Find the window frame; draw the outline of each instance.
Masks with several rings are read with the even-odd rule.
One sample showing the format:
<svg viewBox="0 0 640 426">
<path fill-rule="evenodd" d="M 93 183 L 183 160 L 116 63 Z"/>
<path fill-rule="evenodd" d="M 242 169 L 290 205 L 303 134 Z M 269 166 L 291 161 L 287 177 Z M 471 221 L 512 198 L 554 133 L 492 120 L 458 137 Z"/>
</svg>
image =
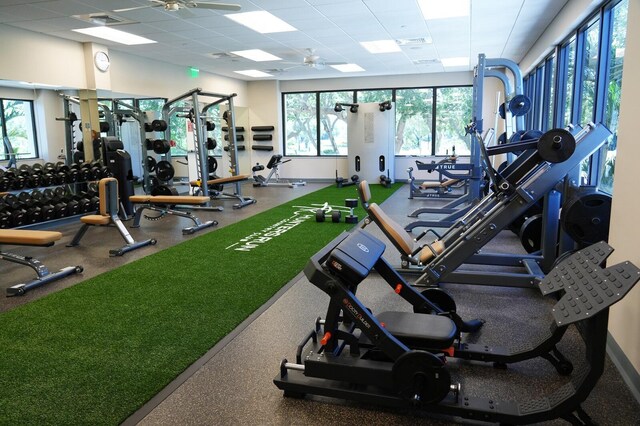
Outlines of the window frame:
<svg viewBox="0 0 640 426">
<path fill-rule="evenodd" d="M 29 160 L 35 160 L 40 158 L 40 147 L 39 147 L 37 130 L 34 103 L 34 101 L 29 99 L 13 98 L 0 98 L 0 138 L 8 137 L 8 132 L 6 126 L 4 102 L 7 101 L 14 101 L 27 103 L 30 109 L 31 123 L 33 138 L 33 144 L 34 152 L 29 156 L 20 158 L 20 161 Z M 2 141 L 2 151 L 5 158 L 1 161 L 7 161 L 12 153 L 9 153 L 6 146 L 4 145 L 4 141 Z"/>
<path fill-rule="evenodd" d="M 447 155 L 436 155 L 436 134 L 437 136 L 436 115 L 437 95 L 438 89 L 453 88 L 467 88 L 472 89 L 473 84 L 460 84 L 458 85 L 444 85 L 424 86 L 369 88 L 325 90 L 281 92 L 282 135 L 283 153 L 286 157 L 309 158 L 332 158 L 347 157 L 348 154 L 328 154 L 322 155 L 320 152 L 320 146 L 321 126 L 318 125 L 320 117 L 320 94 L 324 93 L 345 92 L 353 92 L 353 102 L 357 103 L 357 96 L 358 92 L 373 91 L 391 91 L 391 101 L 395 103 L 397 90 L 428 89 L 432 90 L 432 95 L 431 114 L 432 120 L 431 127 L 432 131 L 431 138 L 431 154 L 426 154 L 423 156 L 436 157 L 444 157 Z M 286 96 L 294 94 L 315 94 L 316 104 L 316 155 L 306 155 L 287 154 L 286 149 Z M 416 155 L 404 155 L 394 154 L 394 157 L 412 157 Z M 466 158 L 469 155 L 459 155 Z"/>
</svg>

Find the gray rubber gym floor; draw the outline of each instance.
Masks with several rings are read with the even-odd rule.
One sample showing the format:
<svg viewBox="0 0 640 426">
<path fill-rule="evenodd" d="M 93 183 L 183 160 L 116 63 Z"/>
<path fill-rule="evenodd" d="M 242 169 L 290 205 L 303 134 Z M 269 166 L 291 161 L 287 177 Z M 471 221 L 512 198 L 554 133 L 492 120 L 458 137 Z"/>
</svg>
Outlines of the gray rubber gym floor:
<svg viewBox="0 0 640 426">
<path fill-rule="evenodd" d="M 441 425 L 469 421 L 431 416 L 427 413 L 391 409 L 312 396 L 302 400 L 285 398 L 272 382 L 283 358 L 294 359 L 296 346 L 304 335 L 310 331 L 316 318 L 325 314 L 328 297 L 300 275 L 272 299 L 272 303 L 249 319 L 130 418 L 124 424 L 159 425 L 249 425 L 288 424 L 322 425 L 333 424 L 428 424 Z M 550 311 L 551 301 L 542 298 L 537 290 L 478 286 L 451 285 L 446 288 L 456 299 L 459 313 L 465 318 L 482 318 L 487 321 L 480 334 L 466 337 L 468 341 L 511 347 L 529 341 L 547 330 L 551 322 Z M 183 240 L 179 229 L 189 223 L 184 219 L 170 217 L 154 222 L 142 222 L 142 228 L 130 231 L 135 239 L 158 238 L 158 245 L 131 252 L 120 258 L 108 258 L 108 249 L 123 244 L 115 229 L 90 229 L 82 242 L 82 248 L 64 248 L 78 227 L 78 222 L 55 227 L 64 233 L 64 238 L 51 248 L 29 250 L 53 270 L 67 265 L 82 264 L 86 270 L 82 277 L 71 277 L 33 291 L 22 297 L 3 300 L 3 310 L 39 297 Z M 566 382 L 546 360 L 536 359 L 509 366 L 505 371 L 483 364 L 452 361 L 448 365 L 452 375 L 469 395 L 505 399 L 525 400 L 549 393 Z M 606 371 L 583 407 L 601 425 L 640 425 L 640 405 L 633 397 L 612 363 L 607 359 Z M 240 210 L 231 210 L 232 201 L 224 202 L 225 211 L 220 213 L 197 212 L 203 220 L 217 219 L 222 227 L 325 185 L 312 184 L 302 188 L 243 188 L 248 196 L 254 193 L 259 203 Z M 358 296 L 375 312 L 386 310 L 409 310 L 385 283 L 374 274 L 360 285 Z M 398 222 L 408 224 L 407 212 L 424 205 L 437 206 L 443 204 L 436 201 L 407 200 L 408 189 L 405 185 L 381 206 Z M 576 332 L 570 329 L 559 348 L 578 367 L 583 359 L 584 347 Z M 486 248 L 497 251 L 522 252 L 520 244 L 512 233 L 505 231 Z M 4 271 L 12 282 L 31 277 L 29 268 L 9 266 L 3 261 Z M 385 256 L 393 265 L 399 263 L 395 249 L 389 244 Z M 366 229 L 386 241 L 375 225 Z M 548 424 L 565 424 L 562 420 Z"/>
</svg>

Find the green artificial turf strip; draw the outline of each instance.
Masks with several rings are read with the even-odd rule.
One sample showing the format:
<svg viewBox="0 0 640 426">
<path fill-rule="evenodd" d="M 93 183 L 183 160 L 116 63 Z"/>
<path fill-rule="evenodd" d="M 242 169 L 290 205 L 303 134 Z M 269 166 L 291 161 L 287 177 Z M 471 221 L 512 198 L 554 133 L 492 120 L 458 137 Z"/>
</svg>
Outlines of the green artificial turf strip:
<svg viewBox="0 0 640 426">
<path fill-rule="evenodd" d="M 344 205 L 344 198 L 358 198 L 354 187 L 339 189 L 330 186 L 234 224 L 189 240 L 0 315 L 0 424 L 117 424 L 124 420 L 212 347 L 300 272 L 310 257 L 342 231 L 350 229 L 351 224 L 317 223 L 313 212 L 302 213 L 292 206 L 320 204 Z M 285 219 L 307 215 L 307 219 L 270 240 L 255 234 Z M 372 184 L 372 198 L 380 203 L 401 186 L 397 184 L 390 189 Z M 241 245 L 229 246 L 248 236 L 253 241 L 262 241 L 248 252 L 236 250 Z M 270 232 L 272 236 L 285 230 L 286 222 Z M 361 220 L 365 213 L 359 206 L 355 212 Z"/>
</svg>

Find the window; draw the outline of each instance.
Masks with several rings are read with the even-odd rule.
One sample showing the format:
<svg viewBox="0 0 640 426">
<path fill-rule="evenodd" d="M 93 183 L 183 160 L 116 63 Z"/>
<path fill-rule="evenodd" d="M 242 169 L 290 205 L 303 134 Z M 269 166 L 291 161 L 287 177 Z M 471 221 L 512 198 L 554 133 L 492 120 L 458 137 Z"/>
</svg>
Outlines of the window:
<svg viewBox="0 0 640 426">
<path fill-rule="evenodd" d="M 319 113 L 320 121 L 320 155 L 347 155 L 347 120 L 348 108 L 340 112 L 335 112 L 334 108 L 336 103 L 353 103 L 353 91 L 345 91 L 343 92 L 330 92 L 320 93 L 320 108 Z"/>
<path fill-rule="evenodd" d="M 33 159 L 38 157 L 38 150 L 33 105 L 33 101 L 9 99 L 2 99 L 0 103 L 0 116 L 1 136 L 8 139 L 14 152 L 9 153 L 7 147 L 2 143 L 3 148 L 0 152 L 0 160 L 8 160 L 10 154 L 16 153 L 16 159 Z"/>
<path fill-rule="evenodd" d="M 554 127 L 554 106 L 555 84 L 555 57 L 551 57 L 546 60 L 545 69 L 545 82 L 544 99 L 545 99 L 542 116 L 542 131 L 546 131 Z"/>
<path fill-rule="evenodd" d="M 575 73 L 575 64 L 576 42 L 575 38 L 564 48 L 565 64 L 565 78 L 563 90 L 564 90 L 564 98 L 562 114 L 563 120 L 561 126 L 564 127 L 572 123 L 572 114 L 573 96 Z"/>
<path fill-rule="evenodd" d="M 613 188 L 617 143 L 618 112 L 619 113 L 623 66 L 626 40 L 628 1 L 624 0 L 619 3 L 609 11 L 611 35 L 608 54 L 608 80 L 605 85 L 606 89 L 603 123 L 609 128 L 613 135 L 601 156 L 601 165 L 598 185 L 601 190 L 611 193 Z"/>
<path fill-rule="evenodd" d="M 318 138 L 317 131 L 317 93 L 293 93 L 284 95 L 285 140 L 285 155 L 319 155 L 317 142 Z"/>
<path fill-rule="evenodd" d="M 597 79 L 599 35 L 599 20 L 592 23 L 584 32 L 584 44 L 582 56 L 582 65 L 580 85 L 581 95 L 581 108 L 579 124 L 584 125 L 594 120 L 594 108 L 596 84 Z"/>
<path fill-rule="evenodd" d="M 433 137 L 433 101 L 434 91 L 430 88 L 422 88 L 418 89 L 400 89 L 396 90 L 396 130 L 395 155 L 431 155 L 433 151 L 432 145 Z"/>
<path fill-rule="evenodd" d="M 357 102 L 360 103 L 367 103 L 376 102 L 380 103 L 386 101 L 392 100 L 392 90 L 363 90 L 356 92 Z"/>
<path fill-rule="evenodd" d="M 472 115 L 472 87 L 450 87 L 436 89 L 436 110 L 435 155 L 445 155 L 455 153 L 458 155 L 470 155 L 470 137 L 466 135 L 465 128 L 471 119 Z"/>
<path fill-rule="evenodd" d="M 348 155 L 347 126 L 348 108 L 337 114 L 334 109 L 336 103 L 354 103 L 354 93 L 358 103 L 379 103 L 395 99 L 396 128 L 395 155 L 450 155 L 455 151 L 459 155 L 469 155 L 470 138 L 465 135 L 465 127 L 472 118 L 472 86 L 461 87 L 392 89 L 297 93 L 283 93 L 285 156 L 321 156 Z M 439 109 L 436 121 L 435 117 L 436 103 Z"/>
</svg>

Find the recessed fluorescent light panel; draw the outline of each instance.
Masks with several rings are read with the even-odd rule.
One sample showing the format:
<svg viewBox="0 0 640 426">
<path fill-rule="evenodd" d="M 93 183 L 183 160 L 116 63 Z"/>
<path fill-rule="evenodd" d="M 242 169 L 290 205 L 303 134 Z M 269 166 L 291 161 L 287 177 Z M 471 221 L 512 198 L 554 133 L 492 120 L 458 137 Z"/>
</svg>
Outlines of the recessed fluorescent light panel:
<svg viewBox="0 0 640 426">
<path fill-rule="evenodd" d="M 452 18 L 470 16 L 470 0 L 449 0 L 445 1 L 439 0 L 418 0 L 421 10 L 425 20 L 430 20 Z"/>
<path fill-rule="evenodd" d="M 337 65 L 329 65 L 333 68 L 337 70 L 345 73 L 352 72 L 360 72 L 365 71 L 365 70 L 356 64 L 341 64 Z"/>
<path fill-rule="evenodd" d="M 401 52 L 401 47 L 397 44 L 395 40 L 376 40 L 378 41 L 359 42 L 365 49 L 371 53 L 376 54 L 397 52 Z"/>
<path fill-rule="evenodd" d="M 252 50 L 235 51 L 229 52 L 235 55 L 239 56 L 255 61 L 259 62 L 264 61 L 275 61 L 283 59 L 259 49 L 250 49 Z"/>
<path fill-rule="evenodd" d="M 127 45 L 137 45 L 155 43 L 157 42 L 140 36 L 139 36 L 104 26 L 100 26 L 96 27 L 93 27 L 77 29 L 73 29 L 72 31 L 111 41 Z"/>
<path fill-rule="evenodd" d="M 273 75 L 257 70 L 243 70 L 239 71 L 233 71 L 236 73 L 251 77 L 257 77 L 255 78 L 262 77 L 270 77 Z"/>
<path fill-rule="evenodd" d="M 444 67 L 456 67 L 469 66 L 469 58 L 467 57 L 453 57 L 451 58 L 443 58 L 442 57 L 441 62 Z"/>
<path fill-rule="evenodd" d="M 297 31 L 297 29 L 268 12 L 264 11 L 255 11 L 249 12 L 223 15 L 228 18 L 255 31 L 263 34 L 294 31 Z"/>
</svg>

